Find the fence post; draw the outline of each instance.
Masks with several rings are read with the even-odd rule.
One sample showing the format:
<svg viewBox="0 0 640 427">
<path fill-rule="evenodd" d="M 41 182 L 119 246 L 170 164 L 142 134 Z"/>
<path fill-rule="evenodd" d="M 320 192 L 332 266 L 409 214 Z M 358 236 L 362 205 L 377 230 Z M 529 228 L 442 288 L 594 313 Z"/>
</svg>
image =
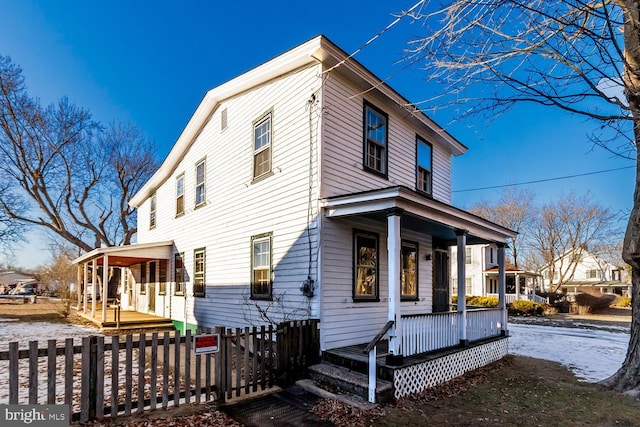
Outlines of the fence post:
<svg viewBox="0 0 640 427">
<path fill-rule="evenodd" d="M 216 331 L 219 335 L 219 350 L 215 357 L 214 364 L 215 362 L 215 379 L 216 397 L 218 402 L 223 403 L 225 402 L 225 383 L 224 379 L 226 374 L 225 373 L 224 367 L 226 363 L 226 348 L 225 327 L 216 327 Z"/>
<path fill-rule="evenodd" d="M 91 336 L 89 340 L 90 351 L 89 352 L 89 420 L 95 419 L 96 415 L 97 391 L 97 336 Z"/>
</svg>

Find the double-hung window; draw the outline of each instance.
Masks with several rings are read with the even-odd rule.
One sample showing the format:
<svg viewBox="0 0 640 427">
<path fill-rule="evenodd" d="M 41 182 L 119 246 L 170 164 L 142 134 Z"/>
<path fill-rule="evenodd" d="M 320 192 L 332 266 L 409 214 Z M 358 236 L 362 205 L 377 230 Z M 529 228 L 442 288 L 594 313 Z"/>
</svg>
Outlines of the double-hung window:
<svg viewBox="0 0 640 427">
<path fill-rule="evenodd" d="M 157 204 L 156 194 L 153 194 L 150 199 L 150 212 L 149 225 L 150 229 L 155 228 L 156 224 L 156 202 Z"/>
<path fill-rule="evenodd" d="M 406 300 L 416 300 L 418 297 L 418 246 L 416 243 L 403 241 L 401 251 L 401 299 Z"/>
<path fill-rule="evenodd" d="M 366 103 L 364 109 L 364 126 L 365 130 L 364 145 L 364 169 L 387 177 L 388 125 L 388 118 L 386 114 Z"/>
<path fill-rule="evenodd" d="M 205 277 L 206 257 L 205 248 L 202 248 L 194 250 L 194 288 L 193 290 L 194 296 L 205 296 Z"/>
<path fill-rule="evenodd" d="M 468 264 L 466 265 L 472 264 L 472 248 L 470 247 L 466 247 L 465 250 L 465 264 Z"/>
<path fill-rule="evenodd" d="M 206 199 L 205 178 L 206 173 L 205 170 L 206 165 L 206 161 L 204 159 L 196 164 L 196 176 L 195 199 L 195 206 L 197 207 L 204 204 Z"/>
<path fill-rule="evenodd" d="M 176 216 L 180 216 L 180 215 L 184 214 L 184 174 L 180 174 L 176 179 Z"/>
<path fill-rule="evenodd" d="M 147 280 L 147 264 L 143 261 L 140 265 L 140 286 L 139 293 L 142 294 L 146 294 Z"/>
<path fill-rule="evenodd" d="M 252 260 L 251 295 L 252 299 L 271 299 L 272 295 L 272 283 L 271 279 L 272 273 L 272 252 L 271 248 L 272 238 L 271 234 L 252 237 Z"/>
<path fill-rule="evenodd" d="M 184 295 L 184 271 L 183 258 L 183 254 L 177 252 L 174 256 L 174 283 L 175 281 L 174 293 L 177 295 Z"/>
<path fill-rule="evenodd" d="M 272 152 L 271 148 L 272 142 L 272 114 L 268 113 L 262 117 L 253 124 L 253 178 L 254 180 L 271 172 L 271 164 Z"/>
<path fill-rule="evenodd" d="M 417 138 L 417 180 L 416 184 L 417 190 L 428 195 L 432 195 L 432 146 L 418 136 Z"/>
<path fill-rule="evenodd" d="M 159 263 L 159 275 L 158 279 L 159 287 L 159 292 L 157 292 L 161 295 L 165 295 L 166 293 L 167 271 L 167 260 L 160 260 Z"/>
<path fill-rule="evenodd" d="M 377 301 L 379 289 L 378 258 L 378 234 L 356 231 L 354 234 L 354 274 L 353 297 L 354 301 Z"/>
</svg>

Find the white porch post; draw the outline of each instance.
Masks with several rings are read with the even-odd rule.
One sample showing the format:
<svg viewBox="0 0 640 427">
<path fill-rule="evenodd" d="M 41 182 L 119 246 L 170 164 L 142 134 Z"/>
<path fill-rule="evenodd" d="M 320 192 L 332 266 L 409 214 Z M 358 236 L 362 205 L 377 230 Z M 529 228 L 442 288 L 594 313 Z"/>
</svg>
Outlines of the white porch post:
<svg viewBox="0 0 640 427">
<path fill-rule="evenodd" d="M 389 352 L 391 356 L 391 361 L 399 362 L 402 358 L 402 350 L 401 346 L 402 336 L 402 329 L 400 305 L 401 295 L 400 283 L 401 271 L 401 234 L 400 230 L 402 209 L 396 208 L 388 211 L 387 215 L 388 221 L 387 245 L 388 251 L 388 285 L 389 291 L 388 320 L 395 321 L 389 332 Z"/>
<path fill-rule="evenodd" d="M 506 282 L 505 259 L 505 245 L 501 243 L 498 247 L 498 279 L 499 301 L 498 305 L 502 312 L 501 319 L 501 327 L 503 335 L 508 336 L 507 322 L 508 318 L 506 299 Z"/>
<path fill-rule="evenodd" d="M 466 296 L 466 240 L 467 230 L 456 230 L 457 240 L 457 271 L 458 277 L 457 282 L 458 292 L 457 309 L 459 313 L 460 320 L 459 325 L 459 332 L 460 341 L 463 345 L 468 343 L 467 336 L 467 319 Z"/>
<path fill-rule="evenodd" d="M 109 271 L 108 264 L 108 255 L 105 254 L 103 257 L 103 266 L 102 291 L 102 295 L 101 299 L 102 303 L 102 323 L 106 322 L 106 316 L 108 293 L 108 275 Z"/>
<path fill-rule="evenodd" d="M 81 305 L 81 293 L 82 273 L 82 269 L 81 271 L 82 266 L 79 264 L 77 267 L 76 289 L 77 299 L 77 305 L 76 305 L 79 312 Z"/>
<path fill-rule="evenodd" d="M 86 261 L 83 265 L 83 272 L 84 274 L 82 284 L 81 283 L 82 289 L 83 313 L 86 314 L 87 310 L 87 290 L 86 292 L 88 273 L 88 264 Z"/>
<path fill-rule="evenodd" d="M 520 300 L 520 285 L 519 276 L 516 272 L 515 275 L 515 286 L 516 300 Z"/>
<path fill-rule="evenodd" d="M 96 259 L 93 259 L 92 262 L 92 276 L 91 274 L 92 280 L 91 279 L 92 287 L 92 295 L 91 310 L 91 314 L 92 318 L 95 318 L 96 314 L 96 297 L 97 291 L 96 282 L 97 268 L 97 264 Z"/>
</svg>

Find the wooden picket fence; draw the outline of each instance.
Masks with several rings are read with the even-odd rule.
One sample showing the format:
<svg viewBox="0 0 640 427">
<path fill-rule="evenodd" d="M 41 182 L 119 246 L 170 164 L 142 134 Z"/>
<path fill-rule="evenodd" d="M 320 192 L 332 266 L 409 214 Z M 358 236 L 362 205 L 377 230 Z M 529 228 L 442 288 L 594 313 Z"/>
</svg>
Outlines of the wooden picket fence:
<svg viewBox="0 0 640 427">
<path fill-rule="evenodd" d="M 118 336 L 94 336 L 83 338 L 80 344 L 70 338 L 60 342 L 54 339 L 47 341 L 46 347 L 40 348 L 37 341 L 30 341 L 27 348 L 20 349 L 18 341 L 10 343 L 8 351 L 0 352 L 0 370 L 8 373 L 8 386 L 0 384 L 0 390 L 8 388 L 8 399 L 4 402 L 0 392 L 0 403 L 17 404 L 66 404 L 70 406 L 73 420 L 84 422 L 95 419 L 114 418 L 187 403 L 219 401 L 273 387 L 276 383 L 284 384 L 304 374 L 305 368 L 319 359 L 319 337 L 316 319 L 283 323 L 277 326 L 259 327 L 202 329 L 199 333 L 219 333 L 219 353 L 193 354 L 193 337 L 190 331 L 182 336 L 179 331 Z"/>
</svg>

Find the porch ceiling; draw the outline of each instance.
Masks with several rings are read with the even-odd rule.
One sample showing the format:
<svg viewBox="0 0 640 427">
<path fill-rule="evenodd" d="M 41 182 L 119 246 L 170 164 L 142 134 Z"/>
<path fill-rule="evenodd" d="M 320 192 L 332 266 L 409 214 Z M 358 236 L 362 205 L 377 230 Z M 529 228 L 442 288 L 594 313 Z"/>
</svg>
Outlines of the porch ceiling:
<svg viewBox="0 0 640 427">
<path fill-rule="evenodd" d="M 98 265 L 102 265 L 104 261 L 104 257 L 108 255 L 108 264 L 111 266 L 119 266 L 126 267 L 148 261 L 159 259 L 170 259 L 172 254 L 172 249 L 174 245 L 173 241 L 166 241 L 153 243 L 129 245 L 113 247 L 99 248 L 93 250 L 84 255 L 73 260 L 73 264 L 81 264 L 95 260 Z"/>
<path fill-rule="evenodd" d="M 507 239 L 516 236 L 516 232 L 491 222 L 465 211 L 439 201 L 424 196 L 405 187 L 398 186 L 377 190 L 331 197 L 323 200 L 322 204 L 326 218 L 357 217 L 362 217 L 384 222 L 390 209 L 399 208 L 403 210 L 401 223 L 403 228 L 431 235 L 435 238 L 449 244 L 454 244 L 456 240 L 456 233 L 464 229 L 467 233 L 467 244 L 488 243 L 493 242 L 506 243 Z"/>
</svg>

